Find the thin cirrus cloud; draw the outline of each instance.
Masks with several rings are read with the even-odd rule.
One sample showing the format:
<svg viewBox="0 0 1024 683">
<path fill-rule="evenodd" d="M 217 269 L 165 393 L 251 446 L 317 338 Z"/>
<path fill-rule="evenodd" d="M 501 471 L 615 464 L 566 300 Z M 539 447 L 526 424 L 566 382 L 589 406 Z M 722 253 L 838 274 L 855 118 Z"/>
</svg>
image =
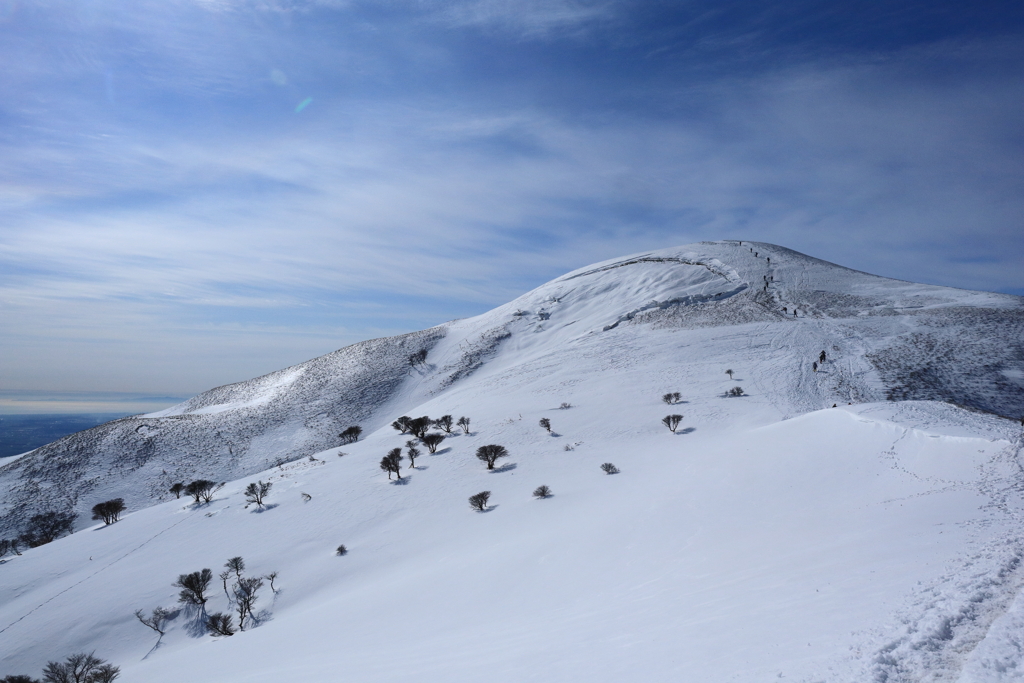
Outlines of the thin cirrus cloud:
<svg viewBox="0 0 1024 683">
<path fill-rule="evenodd" d="M 864 2 L 827 10 L 811 2 L 782 7 L 752 3 L 564 2 L 456 2 L 433 5 L 394 2 L 153 2 L 130 12 L 112 2 L 77 6 L 20 5 L 1 19 L 0 57 L 10 66 L 0 78 L 0 330 L 6 342 L 0 382 L 11 389 L 187 393 L 272 370 L 362 339 L 406 331 L 481 312 L 570 269 L 617 255 L 704 239 L 738 238 L 771 241 L 877 274 L 949 285 L 1022 293 L 1020 220 L 1024 212 L 1020 111 L 1024 98 L 1019 9 L 984 5 L 960 16 L 941 3 L 880 13 Z"/>
</svg>

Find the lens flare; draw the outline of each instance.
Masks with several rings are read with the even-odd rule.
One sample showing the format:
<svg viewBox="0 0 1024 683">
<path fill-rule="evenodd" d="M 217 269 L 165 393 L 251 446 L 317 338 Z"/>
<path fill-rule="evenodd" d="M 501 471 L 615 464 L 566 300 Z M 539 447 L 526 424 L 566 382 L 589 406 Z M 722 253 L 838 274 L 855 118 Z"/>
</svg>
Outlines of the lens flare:
<svg viewBox="0 0 1024 683">
<path fill-rule="evenodd" d="M 302 101 L 296 106 L 295 111 L 297 113 L 301 112 L 304 109 L 310 104 L 311 104 L 314 98 L 308 97 Z"/>
</svg>

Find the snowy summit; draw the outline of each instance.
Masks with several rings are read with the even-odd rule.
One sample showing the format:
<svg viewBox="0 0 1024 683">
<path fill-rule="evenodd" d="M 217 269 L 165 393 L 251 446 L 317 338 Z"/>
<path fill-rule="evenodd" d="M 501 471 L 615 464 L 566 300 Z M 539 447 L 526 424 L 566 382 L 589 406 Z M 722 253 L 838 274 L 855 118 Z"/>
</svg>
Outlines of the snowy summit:
<svg viewBox="0 0 1024 683">
<path fill-rule="evenodd" d="M 392 338 L 367 341 L 257 379 L 211 390 L 165 411 L 118 420 L 59 440 L 0 467 L 0 538 L 17 538 L 39 513 L 77 514 L 74 533 L 0 557 L 0 675 L 39 675 L 46 664 L 83 651 L 119 666 L 123 682 L 329 682 L 718 681 L 1017 681 L 1024 678 L 1024 572 L 1022 422 L 1024 407 L 1024 299 L 874 277 L 770 244 L 728 241 L 694 244 L 616 259 L 571 272 L 483 315 Z M 121 498 L 127 510 L 92 522 L 93 506 Z M 209 481 L 194 497 L 171 487 Z"/>
</svg>

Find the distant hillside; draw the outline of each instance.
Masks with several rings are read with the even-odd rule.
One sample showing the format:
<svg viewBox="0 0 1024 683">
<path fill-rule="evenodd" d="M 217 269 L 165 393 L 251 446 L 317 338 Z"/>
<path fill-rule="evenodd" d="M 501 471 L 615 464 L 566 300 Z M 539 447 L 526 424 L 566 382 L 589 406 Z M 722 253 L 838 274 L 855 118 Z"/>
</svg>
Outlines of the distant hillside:
<svg viewBox="0 0 1024 683">
<path fill-rule="evenodd" d="M 516 350 L 501 361 L 511 365 L 625 326 L 642 330 L 716 330 L 706 343 L 761 345 L 765 366 L 780 369 L 788 362 L 791 380 L 762 387 L 788 416 L 834 403 L 916 399 L 944 401 L 1011 418 L 1024 415 L 1024 298 L 917 284 L 868 275 L 766 243 L 715 242 L 695 244 L 617 259 L 576 270 L 482 316 L 399 337 L 367 341 L 256 379 L 210 390 L 159 414 L 121 419 L 56 441 L 0 469 L 0 536 L 14 533 L 31 513 L 44 509 L 75 509 L 82 517 L 96 500 L 123 496 L 133 510 L 167 499 L 170 484 L 194 478 L 230 480 L 337 445 L 340 431 L 355 423 L 371 431 L 468 377 L 490 361 L 499 347 Z M 843 360 L 816 376 L 813 391 L 801 379 L 820 349 Z M 408 356 L 423 349 L 429 353 L 426 365 L 413 367 Z"/>
</svg>

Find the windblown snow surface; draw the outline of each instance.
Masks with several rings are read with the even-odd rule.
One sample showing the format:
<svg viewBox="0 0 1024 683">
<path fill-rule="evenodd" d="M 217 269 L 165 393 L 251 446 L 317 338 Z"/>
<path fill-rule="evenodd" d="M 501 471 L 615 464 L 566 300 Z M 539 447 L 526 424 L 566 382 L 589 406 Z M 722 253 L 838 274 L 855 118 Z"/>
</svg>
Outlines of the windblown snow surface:
<svg viewBox="0 0 1024 683">
<path fill-rule="evenodd" d="M 0 674 L 38 674 L 47 661 L 86 650 L 120 665 L 126 683 L 327 681 L 392 682 L 652 681 L 965 682 L 1024 680 L 1024 479 L 1020 415 L 1024 413 L 1024 301 L 1017 297 L 926 286 L 869 276 L 765 243 L 700 243 L 619 259 L 572 272 L 482 316 L 402 337 L 367 342 L 249 382 L 213 390 L 165 412 L 122 420 L 55 442 L 0 469 L 0 489 L 12 525 L 32 510 L 32 498 L 73 503 L 80 512 L 109 497 L 124 496 L 131 510 L 115 525 L 80 526 L 78 532 L 0 563 Z M 209 567 L 215 575 L 207 612 L 230 610 L 217 573 L 232 556 L 243 556 L 250 575 L 277 571 L 276 592 L 265 586 L 256 605 L 259 619 L 229 638 L 204 635 L 195 613 L 178 609 L 162 637 L 138 623 L 132 612 L 177 603 L 177 575 Z M 387 426 L 400 415 L 470 416 L 470 434 L 453 434 L 394 481 L 377 467 L 381 456 L 410 439 Z M 198 478 L 231 479 L 212 503 L 196 506 L 163 493 L 171 482 Z M 256 479 L 273 482 L 266 510 L 247 507 L 241 489 Z M 512 455 L 489 472 L 473 453 L 482 444 L 503 444 Z M 336 433 L 354 422 L 366 430 L 359 443 L 338 447 Z M 471 511 L 466 498 L 482 490 L 493 492 L 486 512 Z M 408 354 L 427 348 L 426 365 L 409 367 Z M 684 415 L 676 434 L 661 424 L 662 416 Z M 530 496 L 541 483 L 552 487 L 550 499 Z M 677 406 L 661 402 L 667 391 L 682 394 Z M 598 467 L 607 461 L 621 471 L 608 476 Z M 746 396 L 725 397 L 737 385 Z"/>
</svg>

